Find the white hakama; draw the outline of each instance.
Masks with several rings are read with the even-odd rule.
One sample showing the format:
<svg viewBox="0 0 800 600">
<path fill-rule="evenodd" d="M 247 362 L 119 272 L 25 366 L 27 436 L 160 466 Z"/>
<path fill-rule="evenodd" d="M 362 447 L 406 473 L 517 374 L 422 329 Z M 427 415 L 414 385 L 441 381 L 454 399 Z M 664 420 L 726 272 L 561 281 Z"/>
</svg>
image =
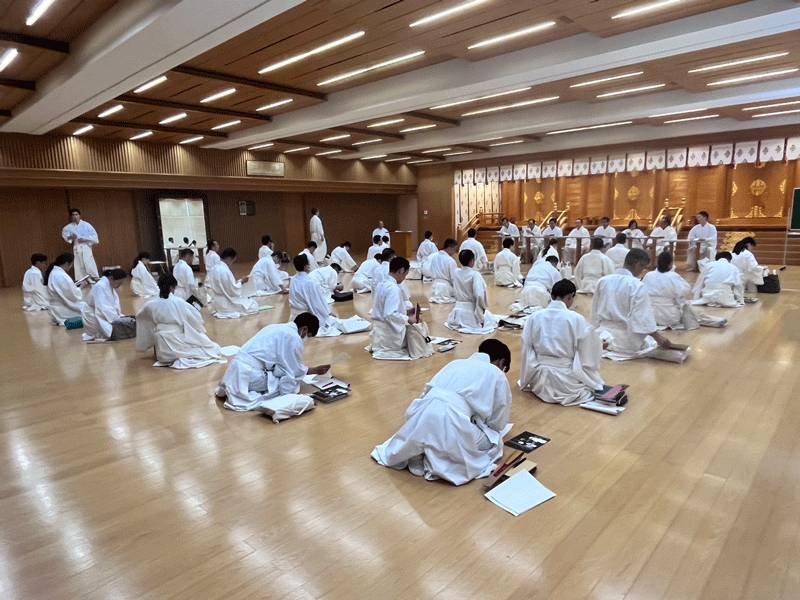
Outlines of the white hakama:
<svg viewBox="0 0 800 600">
<path fill-rule="evenodd" d="M 85 331 L 82 336 L 84 341 L 103 341 L 113 339 L 128 339 L 136 336 L 135 320 L 125 316 L 121 312 L 119 296 L 111 284 L 111 280 L 107 277 L 101 277 L 99 281 L 94 285 L 82 310 L 82 319 Z"/>
<path fill-rule="evenodd" d="M 73 244 L 74 264 L 74 271 L 76 282 L 88 276 L 96 278 L 99 276 L 97 266 L 92 251 L 92 246 L 97 245 L 99 242 L 97 231 L 87 222 L 82 220 L 78 224 L 70 223 L 62 229 L 62 238 L 67 242 Z M 85 242 L 78 242 L 78 239 L 83 239 Z"/>
<path fill-rule="evenodd" d="M 212 269 L 206 280 L 207 285 L 214 295 L 213 306 L 214 315 L 218 318 L 228 318 L 232 319 L 239 318 L 243 315 L 249 315 L 258 313 L 258 305 L 254 299 L 242 297 L 242 284 L 236 281 L 227 263 L 221 262 Z"/>
<path fill-rule="evenodd" d="M 520 258 L 507 248 L 505 248 L 496 255 L 494 263 L 494 280 L 496 286 L 511 287 L 522 287 L 522 278 L 520 272 Z"/>
<path fill-rule="evenodd" d="M 481 272 L 485 272 L 490 270 L 490 264 L 483 245 L 474 238 L 468 238 L 462 242 L 459 251 L 468 250 L 472 251 L 475 259 L 474 270 Z"/>
<path fill-rule="evenodd" d="M 574 275 L 578 293 L 593 294 L 595 290 L 597 282 L 601 277 L 612 274 L 616 270 L 611 259 L 598 250 L 592 250 L 588 254 L 584 254 L 580 259 L 576 267 Z"/>
<path fill-rule="evenodd" d="M 562 279 L 560 273 L 553 265 L 548 262 L 544 261 L 533 266 L 529 271 L 526 277 L 523 289 L 517 302 L 511 306 L 511 310 L 515 312 L 529 307 L 537 307 L 544 308 L 548 306 L 551 300 L 551 291 L 554 284 Z"/>
<path fill-rule="evenodd" d="M 53 322 L 58 325 L 64 325 L 64 321 L 69 318 L 81 317 L 86 304 L 83 300 L 82 293 L 68 273 L 59 266 L 54 266 L 48 278 L 47 289 L 50 302 L 50 312 Z"/>
<path fill-rule="evenodd" d="M 497 327 L 497 319 L 487 310 L 488 304 L 487 290 L 485 282 L 481 274 L 468 267 L 462 267 L 456 271 L 453 282 L 456 303 L 448 318 L 445 326 L 461 333 L 470 334 L 486 335 L 492 333 Z"/>
<path fill-rule="evenodd" d="M 740 270 L 723 257 L 718 260 L 707 263 L 703 268 L 694 286 L 694 305 L 706 305 L 718 307 L 737 308 L 744 305 L 744 287 Z"/>
<path fill-rule="evenodd" d="M 278 267 L 275 263 L 272 255 L 259 259 L 254 265 L 249 276 L 253 283 L 254 289 L 252 296 L 266 296 L 281 293 L 281 288 L 284 284 L 284 281 L 280 274 Z"/>
<path fill-rule="evenodd" d="M 358 266 L 345 247 L 340 246 L 335 248 L 331 254 L 331 264 L 336 263 L 342 268 L 342 271 L 348 273 L 356 271 Z"/>
<path fill-rule="evenodd" d="M 382 263 L 379 263 L 376 259 L 372 258 L 362 262 L 351 281 L 352 288 L 355 293 L 363 294 L 364 293 L 371 293 L 373 287 L 372 276 L 375 269 L 379 268 Z"/>
<path fill-rule="evenodd" d="M 43 274 L 41 270 L 34 265 L 24 275 L 22 286 L 23 296 L 23 309 L 28 312 L 48 310 L 50 307 L 49 293 L 43 282 Z"/>
<path fill-rule="evenodd" d="M 373 324 L 371 344 L 368 349 L 372 354 L 373 358 L 381 360 L 412 360 L 408 347 L 408 329 L 413 326 L 409 324 L 407 311 L 402 289 L 393 278 L 386 278 L 375 289 L 372 308 L 370 314 Z"/>
<path fill-rule="evenodd" d="M 430 257 L 430 262 L 429 269 L 433 283 L 429 300 L 430 302 L 438 304 L 446 304 L 455 302 L 455 298 L 453 288 L 453 281 L 457 267 L 455 261 L 445 250 L 441 250 Z"/>
<path fill-rule="evenodd" d="M 721 327 L 728 323 L 726 319 L 709 316 L 692 306 L 687 298 L 691 291 L 691 286 L 676 271 L 672 270 L 665 273 L 658 271 L 650 271 L 643 277 L 642 282 L 650 297 L 658 329 L 697 329 L 699 325 L 711 327 Z"/>
<path fill-rule="evenodd" d="M 314 257 L 317 263 L 321 263 L 324 261 L 327 254 L 327 244 L 325 238 L 323 226 L 320 217 L 317 215 L 312 215 L 310 222 L 310 229 L 311 241 L 313 241 L 317 244 L 317 248 L 314 252 Z"/>
<path fill-rule="evenodd" d="M 159 295 L 159 289 L 156 281 L 144 263 L 140 260 L 131 272 L 131 289 L 135 295 L 146 298 Z"/>
<path fill-rule="evenodd" d="M 764 281 L 764 276 L 769 273 L 769 269 L 759 265 L 753 253 L 749 249 L 745 249 L 739 254 L 734 254 L 731 263 L 740 270 L 745 288 L 751 291 L 755 291 L 755 286 L 763 285 Z"/>
</svg>

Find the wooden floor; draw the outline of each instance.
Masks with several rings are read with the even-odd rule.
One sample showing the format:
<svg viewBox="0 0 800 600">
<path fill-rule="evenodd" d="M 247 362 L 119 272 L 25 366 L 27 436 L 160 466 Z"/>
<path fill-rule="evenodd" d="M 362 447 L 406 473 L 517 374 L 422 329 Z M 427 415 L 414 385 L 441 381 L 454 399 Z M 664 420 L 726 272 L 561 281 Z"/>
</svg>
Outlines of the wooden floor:
<svg viewBox="0 0 800 600">
<path fill-rule="evenodd" d="M 512 348 L 513 432 L 528 429 L 553 439 L 535 454 L 539 480 L 558 496 L 517 519 L 486 501 L 478 481 L 458 488 L 377 466 L 368 454 L 401 425 L 406 408 L 444 363 L 471 355 L 481 338 L 467 335 L 455 351 L 412 363 L 374 362 L 364 350 L 366 334 L 307 341 L 306 364 L 324 363 L 344 352 L 350 356 L 334 373 L 354 386 L 352 397 L 277 426 L 261 415 L 226 411 L 212 396 L 225 365 L 183 372 L 152 367 L 152 356 L 137 356 L 132 343 L 86 345 L 77 332 L 51 326 L 47 315 L 22 313 L 20 289 L 0 289 L 3 389 L 0 423 L 0 599 L 114 599 L 474 599 L 798 600 L 800 589 L 800 267 L 781 273 L 784 292 L 737 310 L 711 310 L 729 317 L 729 327 L 671 334 L 672 339 L 692 345 L 693 355 L 685 366 L 647 361 L 602 364 L 605 380 L 631 384 L 629 408 L 617 419 L 582 409 L 548 405 L 517 389 L 520 332 L 497 333 Z M 242 344 L 263 326 L 288 319 L 286 298 L 270 297 L 275 309 L 235 321 L 205 317 L 210 336 L 221 344 Z M 454 335 L 442 326 L 451 307 L 434 305 L 425 315 L 433 334 Z M 517 292 L 490 287 L 491 310 L 502 314 Z M 372 301 L 369 295 L 338 306 L 341 316 L 366 315 Z M 124 286 L 121 291 L 125 312 L 144 305 Z M 410 281 L 411 294 L 424 305 L 429 285 Z M 576 306 L 586 316 L 590 303 L 584 296 Z"/>
</svg>

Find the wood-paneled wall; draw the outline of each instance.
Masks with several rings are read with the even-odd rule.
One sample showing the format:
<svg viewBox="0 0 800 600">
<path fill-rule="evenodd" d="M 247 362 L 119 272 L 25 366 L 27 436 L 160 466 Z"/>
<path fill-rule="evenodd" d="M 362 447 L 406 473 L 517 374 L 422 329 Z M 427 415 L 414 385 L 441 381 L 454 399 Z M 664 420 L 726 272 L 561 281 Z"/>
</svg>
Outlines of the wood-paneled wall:
<svg viewBox="0 0 800 600">
<path fill-rule="evenodd" d="M 427 229 L 434 233 L 434 239 L 440 248 L 447 237 L 455 237 L 455 227 L 453 203 L 453 169 L 452 165 L 443 164 L 422 168 L 418 175 L 417 197 L 418 201 L 418 228 L 420 240 Z"/>
</svg>

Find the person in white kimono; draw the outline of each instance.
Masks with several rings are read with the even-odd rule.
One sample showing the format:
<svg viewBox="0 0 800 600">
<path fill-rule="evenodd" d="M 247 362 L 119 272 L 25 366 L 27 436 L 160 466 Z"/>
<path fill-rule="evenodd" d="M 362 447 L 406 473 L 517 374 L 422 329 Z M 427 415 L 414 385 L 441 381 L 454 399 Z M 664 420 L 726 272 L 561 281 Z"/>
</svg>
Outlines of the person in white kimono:
<svg viewBox="0 0 800 600">
<path fill-rule="evenodd" d="M 43 273 L 47 266 L 47 256 L 39 253 L 36 253 L 31 256 L 31 266 L 24 276 L 22 285 L 23 297 L 23 309 L 29 312 L 47 310 L 50 308 L 49 294 L 44 284 Z"/>
<path fill-rule="evenodd" d="M 380 235 L 374 235 L 373 238 L 373 243 L 368 250 L 367 257 L 368 260 L 374 258 L 376 254 L 383 252 L 383 247 Z"/>
<path fill-rule="evenodd" d="M 254 291 L 253 296 L 262 296 L 278 294 L 289 294 L 288 289 L 284 283 L 284 279 L 280 275 L 279 265 L 281 264 L 282 252 L 274 252 L 270 251 L 270 254 L 259 259 L 254 265 L 250 273 L 249 278 L 253 281 L 254 287 Z"/>
<path fill-rule="evenodd" d="M 709 214 L 705 211 L 700 211 L 696 217 L 697 224 L 691 229 L 688 235 L 687 268 L 692 271 L 698 271 L 700 267 L 699 261 L 704 258 L 710 260 L 715 256 L 717 244 L 717 232 L 716 227 L 708 222 L 709 218 Z"/>
<path fill-rule="evenodd" d="M 82 220 L 80 209 L 75 208 L 69 210 L 71 222 L 62 229 L 62 238 L 68 243 L 73 244 L 74 265 L 76 282 L 88 276 L 95 278 L 99 277 L 97 266 L 91 248 L 99 243 L 98 235 L 95 229 L 87 222 Z"/>
<path fill-rule="evenodd" d="M 503 453 L 503 437 L 510 429 L 509 421 L 512 401 L 511 391 L 506 375 L 510 367 L 511 353 L 505 344 L 494 338 L 481 342 L 477 352 L 467 359 L 450 361 L 426 386 L 421 397 L 412 403 L 406 413 L 404 425 L 388 440 L 374 449 L 371 455 L 380 465 L 400 470 L 408 468 L 411 473 L 429 480 L 444 479 L 456 485 L 462 485 L 474 479 L 488 476 Z"/>
<path fill-rule="evenodd" d="M 373 327 L 370 346 L 366 349 L 371 352 L 373 358 L 381 360 L 409 360 L 413 359 L 409 351 L 409 336 L 414 334 L 409 330 L 420 323 L 418 310 L 408 307 L 405 301 L 402 286 L 409 270 L 410 264 L 404 257 L 394 257 L 389 264 L 389 276 L 381 281 L 375 288 L 372 308 L 369 313 L 373 323 Z"/>
<path fill-rule="evenodd" d="M 47 289 L 50 302 L 50 312 L 53 323 L 57 325 L 64 325 L 64 321 L 70 318 L 81 317 L 85 303 L 81 292 L 68 272 L 73 269 L 74 257 L 71 253 L 63 253 L 57 257 L 44 274 L 43 282 Z"/>
<path fill-rule="evenodd" d="M 339 264 L 343 272 L 348 273 L 356 271 L 358 267 L 358 265 L 351 256 L 350 253 L 352 245 L 349 241 L 345 241 L 343 244 L 335 248 L 331 254 L 331 262 Z"/>
<path fill-rule="evenodd" d="M 372 290 L 373 294 L 379 284 L 384 280 L 390 277 L 390 261 L 396 256 L 396 252 L 390 248 L 385 248 L 381 254 L 376 256 L 380 256 L 380 265 L 372 270 L 371 275 Z M 406 285 L 404 281 L 402 285 Z"/>
<path fill-rule="evenodd" d="M 741 272 L 738 267 L 731 264 L 732 256 L 729 252 L 718 252 L 715 256 L 715 260 L 704 265 L 700 275 L 695 283 L 694 290 L 694 299 L 691 304 L 731 308 L 737 308 L 744 305 L 744 286 Z"/>
<path fill-rule="evenodd" d="M 606 251 L 606 256 L 611 259 L 616 270 L 623 268 L 625 259 L 630 250 L 627 246 L 627 236 L 623 233 L 617 233 L 615 240 L 615 245 Z"/>
<path fill-rule="evenodd" d="M 595 290 L 597 282 L 601 277 L 612 274 L 616 270 L 611 259 L 601 252 L 604 244 L 602 238 L 595 237 L 591 239 L 591 251 L 581 257 L 576 267 L 574 275 L 577 286 L 578 293 L 587 294 L 593 294 Z"/>
<path fill-rule="evenodd" d="M 331 365 L 322 365 L 312 368 L 306 367 L 303 363 L 304 340 L 318 333 L 319 321 L 313 314 L 300 313 L 290 323 L 267 325 L 240 348 L 215 391 L 215 396 L 221 400 L 225 398 L 224 408 L 239 412 L 258 410 L 264 400 L 299 392 L 303 377 L 308 374 L 314 375 L 327 373 Z"/>
<path fill-rule="evenodd" d="M 209 240 L 207 246 L 204 258 L 205 268 L 207 274 L 209 273 L 221 262 L 221 258 L 219 254 L 219 243 L 215 240 Z"/>
<path fill-rule="evenodd" d="M 214 294 L 213 307 L 213 312 L 216 318 L 239 318 L 243 315 L 251 315 L 258 313 L 258 304 L 251 298 L 242 297 L 242 285 L 250 280 L 248 275 L 237 282 L 231 270 L 238 252 L 231 248 L 225 248 L 220 255 L 220 263 L 216 265 L 206 279 L 206 284 Z"/>
<path fill-rule="evenodd" d="M 317 245 L 315 241 L 310 241 L 305 249 L 300 253 L 307 257 L 311 270 L 317 269 L 320 266 L 315 258 L 317 249 Z"/>
<path fill-rule="evenodd" d="M 373 238 L 377 235 L 382 240 L 386 238 L 387 245 L 390 245 L 390 234 L 389 230 L 384 227 L 383 221 L 379 221 L 378 227 L 373 230 L 372 234 Z"/>
<path fill-rule="evenodd" d="M 638 278 L 650 263 L 650 257 L 643 249 L 635 248 L 630 250 L 625 260 L 624 268 L 599 280 L 592 303 L 591 320 L 596 328 L 605 330 L 610 336 L 608 351 L 605 356 L 614 360 L 626 360 L 647 357 L 674 362 L 682 362 L 690 355 L 690 347 L 675 344 L 659 333 L 652 306 L 647 290 Z"/>
<path fill-rule="evenodd" d="M 351 284 L 354 292 L 359 293 L 371 293 L 373 288 L 373 272 L 381 265 L 383 257 L 382 253 L 378 253 L 372 258 L 362 262 L 352 279 Z"/>
<path fill-rule="evenodd" d="M 590 247 L 590 233 L 583 225 L 582 219 L 576 219 L 575 226 L 570 232 L 567 238 L 563 252 L 563 261 L 571 265 L 575 265 L 578 258 L 577 246 L 580 238 L 581 254 L 588 252 Z"/>
<path fill-rule="evenodd" d="M 637 220 L 631 220 L 629 223 L 628 228 L 623 231 L 630 243 L 629 249 L 635 248 L 642 249 L 644 248 L 644 240 L 645 236 L 639 227 Z"/>
<path fill-rule="evenodd" d="M 192 298 L 198 299 L 201 303 L 205 304 L 206 297 L 200 290 L 195 276 L 191 266 L 194 261 L 194 251 L 188 248 L 180 249 L 179 255 L 179 259 L 173 268 L 173 275 L 178 283 L 175 293 L 177 296 L 185 300 Z"/>
<path fill-rule="evenodd" d="M 547 238 L 545 242 L 545 246 L 542 250 L 540 255 L 535 262 L 534 265 L 543 263 L 546 258 L 552 256 L 556 258 L 558 263 L 560 263 L 560 259 L 558 251 L 558 240 L 554 238 Z"/>
<path fill-rule="evenodd" d="M 510 250 L 514 245 L 514 240 L 511 238 L 507 238 L 502 241 L 503 249 L 496 255 L 494 263 L 494 280 L 496 286 L 509 287 L 522 287 L 522 278 L 520 272 L 520 258 Z"/>
<path fill-rule="evenodd" d="M 518 385 L 524 391 L 532 392 L 544 402 L 572 406 L 592 400 L 595 391 L 602 390 L 604 384 L 600 374 L 600 362 L 602 354 L 602 346 L 598 333 L 588 320 L 578 313 L 571 310 L 576 294 L 576 287 L 571 281 L 564 279 L 553 285 L 552 300 L 546 309 L 533 313 L 526 321 L 522 332 L 520 377 Z"/>
<path fill-rule="evenodd" d="M 614 242 L 616 235 L 616 231 L 614 227 L 610 226 L 610 219 L 604 216 L 601 220 L 601 226 L 596 228 L 593 234 L 593 237 L 598 237 L 603 240 L 604 250 L 610 248 Z"/>
<path fill-rule="evenodd" d="M 419 263 L 424 263 L 429 256 L 438 252 L 438 248 L 433 241 L 433 233 L 430 231 L 426 231 L 424 235 L 424 240 L 419 246 L 416 254 L 416 258 Z"/>
<path fill-rule="evenodd" d="M 536 223 L 535 219 L 529 219 L 527 225 L 523 228 L 522 237 L 526 239 L 526 243 L 521 247 L 526 250 L 525 259 L 533 263 L 532 257 L 536 257 L 540 252 L 543 245 L 542 230 Z M 530 250 L 530 255 L 527 254 L 528 247 Z"/>
<path fill-rule="evenodd" d="M 82 319 L 84 327 L 84 332 L 82 336 L 84 341 L 118 341 L 136 337 L 136 323 L 135 318 L 123 315 L 121 311 L 119 297 L 116 291 L 124 282 L 127 277 L 125 270 L 114 268 L 105 271 L 99 281 L 92 287 L 87 301 L 82 308 Z"/>
<path fill-rule="evenodd" d="M 756 241 L 752 236 L 747 236 L 735 244 L 733 251 L 732 264 L 741 271 L 743 282 L 745 286 L 745 291 L 755 292 L 757 290 L 756 286 L 763 285 L 764 281 L 764 276 L 769 274 L 769 269 L 759 265 L 752 251 L 756 245 Z"/>
<path fill-rule="evenodd" d="M 270 235 L 264 235 L 261 239 L 262 246 L 259 248 L 258 257 L 259 260 L 265 257 L 273 255 L 275 245 Z"/>
<path fill-rule="evenodd" d="M 515 238 L 520 238 L 520 233 L 518 227 L 513 223 L 511 223 L 508 217 L 503 217 L 501 220 L 501 228 L 498 235 L 505 236 L 509 236 Z"/>
<path fill-rule="evenodd" d="M 304 312 L 312 313 L 319 321 L 319 327 L 326 331 L 336 325 L 337 317 L 327 302 L 319 283 L 310 276 L 311 271 L 307 256 L 301 253 L 292 260 L 297 273 L 291 280 L 289 291 L 290 319 Z"/>
<path fill-rule="evenodd" d="M 316 208 L 312 208 L 312 216 L 310 220 L 310 230 L 311 240 L 316 243 L 313 254 L 316 263 L 321 263 L 324 261 L 327 254 L 327 245 L 322 222 L 319 216 L 319 210 Z"/>
<path fill-rule="evenodd" d="M 490 264 L 483 245 L 475 239 L 477 232 L 475 228 L 470 228 L 467 233 L 467 239 L 463 241 L 458 251 L 470 250 L 475 257 L 475 261 L 474 270 L 481 272 L 487 272 L 490 268 Z"/>
<path fill-rule="evenodd" d="M 487 310 L 488 302 L 487 287 L 481 274 L 474 270 L 475 257 L 471 250 L 462 250 L 459 254 L 459 261 L 463 267 L 456 270 L 453 279 L 453 286 L 456 303 L 446 322 L 445 326 L 461 333 L 484 335 L 494 332 L 497 327 L 497 319 Z"/>
<path fill-rule="evenodd" d="M 331 265 L 318 268 L 310 273 L 310 277 L 318 283 L 326 300 L 330 298 L 335 291 L 341 291 L 342 287 L 339 283 L 339 275 L 341 272 L 341 268 L 337 263 L 332 263 Z"/>
<path fill-rule="evenodd" d="M 146 298 L 158 295 L 159 289 L 155 280 L 150 271 L 150 265 L 151 255 L 147 252 L 141 252 L 134 261 L 131 273 L 131 289 L 135 295 Z"/>
<path fill-rule="evenodd" d="M 457 252 L 458 244 L 455 239 L 449 238 L 444 242 L 444 249 L 431 256 L 429 268 L 433 282 L 429 299 L 430 302 L 440 304 L 446 304 L 455 302 L 453 287 L 453 281 L 457 267 L 455 261 L 452 257 Z"/>
<path fill-rule="evenodd" d="M 546 238 L 559 238 L 563 237 L 563 232 L 561 228 L 557 224 L 557 220 L 554 218 L 550 218 L 548 224 L 546 228 L 542 230 L 542 235 Z"/>
<path fill-rule="evenodd" d="M 670 243 L 678 240 L 677 231 L 671 225 L 671 218 L 664 216 L 659 222 L 657 227 L 650 234 L 649 238 L 656 238 L 656 256 L 666 251 L 674 254 L 674 244 Z M 648 247 L 652 246 L 654 239 L 650 239 L 647 243 Z"/>
<path fill-rule="evenodd" d="M 539 307 L 544 308 L 548 306 L 551 300 L 551 291 L 554 284 L 562 279 L 557 267 L 558 263 L 558 258 L 553 256 L 548 256 L 540 263 L 534 265 L 527 274 L 522 292 L 518 301 L 521 309 L 532 307 Z"/>
<path fill-rule="evenodd" d="M 220 346 L 208 338 L 201 313 L 174 293 L 178 282 L 171 274 L 163 274 L 158 279 L 159 296 L 146 304 L 136 316 L 137 331 L 136 348 L 137 352 L 144 352 L 154 349 L 156 360 L 155 366 L 179 369 L 200 368 L 216 363 L 226 363 L 222 356 Z"/>
</svg>

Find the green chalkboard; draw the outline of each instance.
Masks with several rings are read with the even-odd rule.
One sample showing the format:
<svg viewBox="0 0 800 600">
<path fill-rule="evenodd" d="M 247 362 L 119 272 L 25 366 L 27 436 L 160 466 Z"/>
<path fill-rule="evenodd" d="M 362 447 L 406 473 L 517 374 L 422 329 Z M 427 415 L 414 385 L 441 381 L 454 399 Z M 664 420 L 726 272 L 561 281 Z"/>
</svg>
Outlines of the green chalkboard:
<svg viewBox="0 0 800 600">
<path fill-rule="evenodd" d="M 794 188 L 793 200 L 792 219 L 790 225 L 790 230 L 795 231 L 800 231 L 800 188 Z"/>
</svg>

